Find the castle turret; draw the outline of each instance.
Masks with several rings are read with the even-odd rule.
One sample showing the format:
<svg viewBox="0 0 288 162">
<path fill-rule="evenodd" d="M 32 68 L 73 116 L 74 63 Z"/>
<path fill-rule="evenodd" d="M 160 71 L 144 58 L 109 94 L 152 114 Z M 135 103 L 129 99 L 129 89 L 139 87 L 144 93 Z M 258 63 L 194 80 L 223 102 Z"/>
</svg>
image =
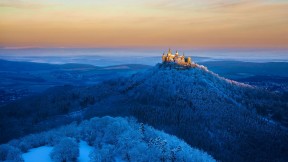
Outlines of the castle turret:
<svg viewBox="0 0 288 162">
<path fill-rule="evenodd" d="M 191 58 L 189 56 L 187 59 L 187 62 L 190 66 L 191 62 Z"/>
<path fill-rule="evenodd" d="M 169 47 L 168 54 L 172 54 L 171 49 Z"/>
<path fill-rule="evenodd" d="M 176 51 L 175 56 L 178 56 L 179 55 L 178 51 Z"/>
</svg>

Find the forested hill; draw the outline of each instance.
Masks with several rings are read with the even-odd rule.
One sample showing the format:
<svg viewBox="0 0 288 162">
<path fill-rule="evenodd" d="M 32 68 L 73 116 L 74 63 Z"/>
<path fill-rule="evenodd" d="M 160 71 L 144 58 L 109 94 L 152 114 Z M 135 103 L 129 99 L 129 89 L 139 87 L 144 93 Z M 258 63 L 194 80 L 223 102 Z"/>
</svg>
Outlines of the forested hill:
<svg viewBox="0 0 288 162">
<path fill-rule="evenodd" d="M 149 124 L 156 128 L 177 136 L 192 146 L 202 149 L 212 155 L 216 160 L 227 161 L 287 161 L 288 143 L 287 124 L 287 100 L 281 96 L 257 89 L 257 88 L 220 77 L 203 66 L 197 65 L 192 68 L 180 68 L 172 64 L 159 64 L 152 68 L 129 77 L 114 79 L 92 86 L 79 87 L 67 86 L 52 89 L 41 95 L 27 98 L 0 108 L 0 117 L 1 141 L 3 141 L 32 132 L 36 132 L 46 128 L 55 127 L 76 120 L 80 120 L 97 116 L 109 115 L 114 116 L 134 116 L 141 122 Z"/>
<path fill-rule="evenodd" d="M 185 140 L 192 145 L 210 152 L 215 158 L 225 161 L 258 161 L 278 159 L 277 161 L 286 161 L 288 157 L 282 150 L 288 151 L 288 147 L 287 128 L 280 128 L 285 123 L 283 119 L 288 116 L 286 100 L 274 94 L 260 90 L 254 87 L 223 78 L 212 72 L 203 66 L 197 65 L 193 68 L 180 68 L 172 64 L 159 64 L 152 69 L 140 74 L 136 74 L 128 79 L 118 83 L 119 92 L 125 94 L 130 106 L 130 113 L 139 119 L 167 132 L 172 133 Z M 283 118 L 276 118 L 279 112 L 283 114 Z M 274 119 L 283 123 L 278 124 L 272 120 Z"/>
</svg>

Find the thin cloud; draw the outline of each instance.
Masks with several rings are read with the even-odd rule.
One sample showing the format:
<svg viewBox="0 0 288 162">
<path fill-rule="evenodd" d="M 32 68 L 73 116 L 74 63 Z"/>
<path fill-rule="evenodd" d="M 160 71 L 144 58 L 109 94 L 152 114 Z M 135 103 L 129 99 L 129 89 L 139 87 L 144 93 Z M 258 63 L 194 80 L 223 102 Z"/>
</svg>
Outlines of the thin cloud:
<svg viewBox="0 0 288 162">
<path fill-rule="evenodd" d="M 44 5 L 39 3 L 29 2 L 25 2 L 18 0 L 5 0 L 1 2 L 0 3 L 0 8 L 10 8 L 25 9 L 37 9 L 46 7 L 48 5 Z"/>
<path fill-rule="evenodd" d="M 209 9 L 223 9 L 236 8 L 246 6 L 246 7 L 252 5 L 250 4 L 255 4 L 255 2 L 247 1 L 221 1 L 223 2 L 212 3 L 206 6 Z"/>
</svg>

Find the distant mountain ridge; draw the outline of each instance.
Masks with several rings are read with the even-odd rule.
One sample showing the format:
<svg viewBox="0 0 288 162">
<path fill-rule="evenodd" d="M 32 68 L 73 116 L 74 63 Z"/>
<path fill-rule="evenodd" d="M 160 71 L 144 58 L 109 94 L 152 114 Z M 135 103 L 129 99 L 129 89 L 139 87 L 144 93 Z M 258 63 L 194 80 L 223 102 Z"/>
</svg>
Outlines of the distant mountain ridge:
<svg viewBox="0 0 288 162">
<path fill-rule="evenodd" d="M 122 76 L 126 76 L 136 72 L 150 68 L 150 66 L 146 65 L 129 64 L 101 67 L 85 64 L 77 64 L 73 63 L 65 64 L 52 64 L 42 63 L 26 62 L 8 61 L 0 59 L 0 105 L 4 105 L 8 103 L 19 99 L 31 95 L 42 92 L 53 86 L 72 85 L 82 86 L 87 85 L 93 85 L 98 83 L 104 80 L 108 80 L 114 78 Z"/>
<path fill-rule="evenodd" d="M 226 74 L 227 76 L 239 73 L 240 70 L 242 74 L 243 73 L 258 75 L 277 76 L 288 77 L 288 72 L 283 69 L 288 69 L 288 63 L 286 62 L 271 62 L 259 63 L 251 62 L 231 61 L 210 61 L 201 63 L 210 68 L 211 70 L 212 68 L 214 72 Z"/>
<path fill-rule="evenodd" d="M 126 66 L 129 68 L 134 69 L 132 68 L 139 69 L 147 68 L 151 67 L 149 65 L 133 64 L 129 64 L 117 65 L 101 67 L 88 64 L 71 63 L 61 64 L 52 64 L 44 63 L 28 62 L 12 61 L 4 60 L 0 59 L 0 67 L 1 71 L 31 71 L 50 70 L 75 70 L 79 69 L 98 70 L 103 70 L 106 68 L 115 68 L 121 66 Z"/>
</svg>

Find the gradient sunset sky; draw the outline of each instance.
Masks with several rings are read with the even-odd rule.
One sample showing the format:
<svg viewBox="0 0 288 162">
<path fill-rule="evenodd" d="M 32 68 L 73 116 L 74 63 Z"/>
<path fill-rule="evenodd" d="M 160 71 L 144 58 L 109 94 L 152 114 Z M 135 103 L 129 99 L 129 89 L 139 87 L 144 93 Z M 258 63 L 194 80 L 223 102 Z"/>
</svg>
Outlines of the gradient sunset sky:
<svg viewBox="0 0 288 162">
<path fill-rule="evenodd" d="M 197 47 L 204 48 L 288 48 L 288 0 L 176 0 L 61 0 L 0 0 L 0 47 L 4 48 L 15 47 L 68 47 L 93 48 L 104 47 L 109 48 L 128 47 L 153 48 L 175 46 L 183 48 Z"/>
</svg>

